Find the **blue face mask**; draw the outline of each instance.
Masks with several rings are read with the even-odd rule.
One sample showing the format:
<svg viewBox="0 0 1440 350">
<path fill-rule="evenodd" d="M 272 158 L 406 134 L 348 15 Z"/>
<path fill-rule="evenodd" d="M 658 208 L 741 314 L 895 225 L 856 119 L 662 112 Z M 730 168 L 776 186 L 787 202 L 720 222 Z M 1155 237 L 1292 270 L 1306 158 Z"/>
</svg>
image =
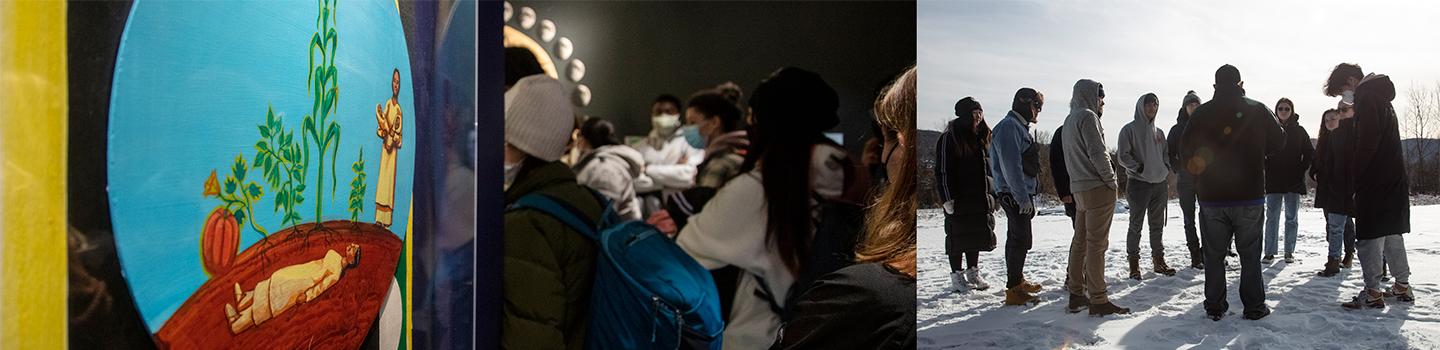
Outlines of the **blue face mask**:
<svg viewBox="0 0 1440 350">
<path fill-rule="evenodd" d="M 708 142 L 707 138 L 701 134 L 698 125 L 691 124 L 680 128 L 683 135 L 688 144 L 697 149 L 704 149 Z"/>
</svg>

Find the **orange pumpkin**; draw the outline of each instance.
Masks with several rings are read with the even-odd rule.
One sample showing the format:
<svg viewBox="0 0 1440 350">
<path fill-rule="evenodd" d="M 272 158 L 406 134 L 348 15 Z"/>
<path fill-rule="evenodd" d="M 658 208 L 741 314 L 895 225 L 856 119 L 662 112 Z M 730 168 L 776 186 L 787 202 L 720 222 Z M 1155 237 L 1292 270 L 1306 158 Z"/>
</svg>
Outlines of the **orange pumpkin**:
<svg viewBox="0 0 1440 350">
<path fill-rule="evenodd" d="M 212 275 L 223 274 L 231 268 L 237 255 L 239 240 L 239 226 L 235 217 L 225 207 L 218 207 L 210 214 L 203 227 L 201 241 L 201 255 L 203 267 L 207 274 Z"/>
</svg>

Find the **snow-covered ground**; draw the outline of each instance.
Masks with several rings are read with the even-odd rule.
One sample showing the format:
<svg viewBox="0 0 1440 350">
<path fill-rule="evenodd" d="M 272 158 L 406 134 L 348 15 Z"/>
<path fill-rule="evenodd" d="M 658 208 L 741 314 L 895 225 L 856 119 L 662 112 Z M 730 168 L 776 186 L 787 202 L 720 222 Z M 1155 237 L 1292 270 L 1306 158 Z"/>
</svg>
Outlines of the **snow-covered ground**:
<svg viewBox="0 0 1440 350">
<path fill-rule="evenodd" d="M 981 267 L 992 286 L 988 291 L 950 292 L 942 220 L 939 210 L 919 211 L 919 282 L 917 297 L 919 347 L 923 349 L 1009 349 L 1104 348 L 1158 349 L 1193 348 L 1334 349 L 1440 349 L 1440 205 L 1411 207 L 1413 233 L 1405 235 L 1413 275 L 1409 278 L 1418 300 L 1412 305 L 1390 301 L 1386 309 L 1344 310 L 1338 305 L 1356 295 L 1362 284 L 1358 258 L 1355 266 L 1329 278 L 1315 276 L 1326 261 L 1323 214 L 1316 208 L 1302 207 L 1295 263 L 1274 262 L 1263 267 L 1267 303 L 1274 313 L 1258 321 L 1243 320 L 1238 293 L 1239 270 L 1227 271 L 1230 315 L 1217 322 L 1205 317 L 1203 307 L 1203 272 L 1189 267 L 1178 203 L 1171 200 L 1164 240 L 1168 263 L 1180 271 L 1173 277 L 1154 274 L 1149 261 L 1148 237 L 1141 236 L 1143 281 L 1126 279 L 1125 246 L 1128 215 L 1117 214 L 1111 229 L 1106 274 L 1110 298 L 1118 305 L 1131 308 L 1133 313 L 1100 318 L 1063 312 L 1068 293 L 1063 289 L 1071 231 L 1069 219 L 1062 214 L 1038 216 L 1034 221 L 1035 240 L 1026 263 L 1026 277 L 1044 286 L 1037 306 L 1003 306 L 1005 221 L 1003 213 L 997 214 L 998 249 L 980 254 Z"/>
</svg>

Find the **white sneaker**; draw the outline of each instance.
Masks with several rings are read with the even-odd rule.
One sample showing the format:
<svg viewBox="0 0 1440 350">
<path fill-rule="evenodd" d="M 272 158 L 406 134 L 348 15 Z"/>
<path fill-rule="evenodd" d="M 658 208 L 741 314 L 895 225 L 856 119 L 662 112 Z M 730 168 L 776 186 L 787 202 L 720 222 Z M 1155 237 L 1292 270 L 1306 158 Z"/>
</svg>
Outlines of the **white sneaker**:
<svg viewBox="0 0 1440 350">
<path fill-rule="evenodd" d="M 989 285 L 983 279 L 979 273 L 978 268 L 973 268 L 966 271 L 966 278 L 969 282 L 972 288 L 976 290 L 985 290 L 989 288 Z"/>
<path fill-rule="evenodd" d="M 950 274 L 950 279 L 952 283 L 952 291 L 959 292 L 967 291 L 971 288 L 967 280 L 963 277 L 961 273 L 953 270 Z"/>
</svg>

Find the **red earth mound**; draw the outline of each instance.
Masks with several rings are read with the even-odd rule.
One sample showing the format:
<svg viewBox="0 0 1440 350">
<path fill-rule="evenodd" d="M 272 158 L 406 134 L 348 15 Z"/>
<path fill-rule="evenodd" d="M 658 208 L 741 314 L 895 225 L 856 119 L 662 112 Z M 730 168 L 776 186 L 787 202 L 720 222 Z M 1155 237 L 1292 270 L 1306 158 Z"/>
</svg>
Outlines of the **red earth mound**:
<svg viewBox="0 0 1440 350">
<path fill-rule="evenodd" d="M 211 276 L 168 320 L 156 335 L 157 344 L 164 349 L 355 349 L 362 343 L 378 314 L 393 277 L 403 243 L 395 234 L 376 224 L 336 220 L 322 223 L 324 230 L 311 232 L 316 224 L 303 224 L 276 232 L 265 241 L 254 244 L 238 255 L 234 267 L 221 275 Z M 269 278 L 274 271 L 284 267 L 323 258 L 329 249 L 343 254 L 348 243 L 360 245 L 360 260 L 356 267 L 345 271 L 337 282 L 315 300 L 297 305 L 259 325 L 233 335 L 225 314 L 225 304 L 235 304 L 234 284 L 239 283 L 242 289 L 248 291 L 259 281 Z"/>
</svg>

